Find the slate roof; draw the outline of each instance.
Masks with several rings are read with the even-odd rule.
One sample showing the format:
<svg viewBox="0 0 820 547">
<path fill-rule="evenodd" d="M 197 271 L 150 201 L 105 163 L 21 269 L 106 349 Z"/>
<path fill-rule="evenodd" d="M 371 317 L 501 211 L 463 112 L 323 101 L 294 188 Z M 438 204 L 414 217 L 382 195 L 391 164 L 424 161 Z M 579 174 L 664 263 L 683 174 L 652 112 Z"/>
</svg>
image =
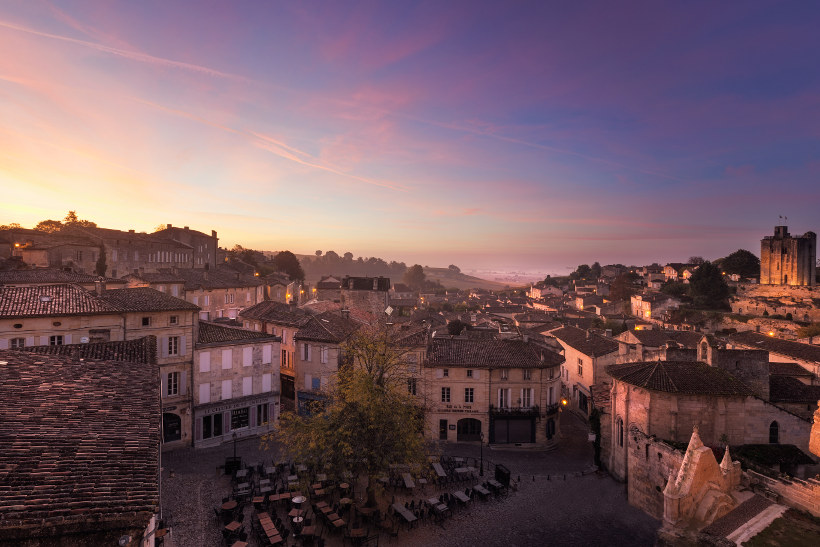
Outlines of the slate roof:
<svg viewBox="0 0 820 547">
<path fill-rule="evenodd" d="M 564 362 L 564 357 L 554 352 L 520 340 L 501 340 L 489 338 L 483 339 L 465 339 L 449 338 L 432 338 L 428 353 L 427 366 L 432 367 L 446 366 L 451 367 L 512 368 L 543 368 L 556 366 Z"/>
<path fill-rule="evenodd" d="M 597 357 L 618 351 L 619 347 L 618 342 L 575 327 L 568 326 L 551 331 L 550 334 L 574 349 L 590 357 Z"/>
<path fill-rule="evenodd" d="M 100 299 L 122 311 L 199 311 L 199 307 L 182 299 L 174 297 L 151 288 L 141 287 L 139 288 L 128 288 L 105 290 Z"/>
<path fill-rule="evenodd" d="M 122 279 L 106 278 L 88 274 L 69 272 L 60 269 L 46 268 L 40 269 L 26 269 L 20 270 L 0 271 L 0 285 L 7 284 L 64 284 L 68 283 L 77 284 L 90 284 L 102 279 L 107 284 L 122 284 L 126 283 Z"/>
<path fill-rule="evenodd" d="M 281 338 L 267 333 L 245 329 L 225 326 L 214 323 L 203 321 L 199 321 L 198 345 L 215 344 L 248 343 L 259 342 L 263 340 L 276 341 L 281 341 Z"/>
<path fill-rule="evenodd" d="M 381 277 L 354 277 L 346 276 L 341 281 L 341 288 L 348 290 L 388 291 L 390 289 L 391 283 L 389 278 Z"/>
<path fill-rule="evenodd" d="M 75 315 L 110 314 L 121 311 L 117 305 L 97 297 L 77 285 L 67 284 L 55 284 L 53 285 L 35 285 L 19 287 L 0 287 L 0 318 L 49 317 Z"/>
<path fill-rule="evenodd" d="M 37 530 L 53 527 L 55 536 L 69 531 L 90 532 L 102 529 L 125 527 L 145 528 L 159 501 L 158 470 L 160 423 L 159 375 L 156 365 L 91 360 L 79 362 L 69 358 L 32 354 L 16 351 L 0 351 L 0 424 L 0 537 L 6 540 L 33 534 Z"/>
<path fill-rule="evenodd" d="M 642 345 L 653 347 L 658 347 L 662 346 L 668 342 L 673 341 L 686 348 L 692 349 L 696 349 L 703 337 L 703 334 L 689 331 L 642 329 L 630 331 L 630 334 L 639 340 Z"/>
<path fill-rule="evenodd" d="M 359 328 L 360 323 L 348 318 L 343 317 L 337 313 L 331 312 L 326 312 L 315 316 L 311 317 L 309 321 L 297 331 L 294 339 L 333 343 L 339 344 L 345 340 Z"/>
<path fill-rule="evenodd" d="M 264 301 L 240 311 L 239 316 L 244 319 L 250 319 L 298 327 L 302 326 L 310 319 L 311 315 L 304 310 L 280 302 L 270 301 Z"/>
<path fill-rule="evenodd" d="M 157 344 L 155 336 L 147 336 L 132 340 L 59 345 L 33 346 L 22 348 L 21 351 L 40 354 L 68 356 L 75 360 L 82 359 L 110 360 L 137 363 L 146 363 L 157 364 Z"/>
<path fill-rule="evenodd" d="M 725 371 L 702 362 L 668 361 L 655 361 L 610 365 L 606 367 L 607 373 L 613 378 L 635 386 L 650 390 L 683 394 L 725 396 L 752 396 L 753 392 L 742 382 Z"/>
<path fill-rule="evenodd" d="M 790 403 L 817 403 L 820 399 L 820 386 L 812 386 L 804 384 L 799 380 L 795 378 L 787 376 L 769 376 L 770 393 L 769 397 L 771 402 Z"/>
<path fill-rule="evenodd" d="M 798 342 L 779 339 L 751 331 L 745 331 L 730 335 L 729 339 L 733 343 L 745 346 L 754 349 L 760 349 L 787 356 L 796 360 L 820 363 L 820 346 L 811 345 Z"/>
</svg>

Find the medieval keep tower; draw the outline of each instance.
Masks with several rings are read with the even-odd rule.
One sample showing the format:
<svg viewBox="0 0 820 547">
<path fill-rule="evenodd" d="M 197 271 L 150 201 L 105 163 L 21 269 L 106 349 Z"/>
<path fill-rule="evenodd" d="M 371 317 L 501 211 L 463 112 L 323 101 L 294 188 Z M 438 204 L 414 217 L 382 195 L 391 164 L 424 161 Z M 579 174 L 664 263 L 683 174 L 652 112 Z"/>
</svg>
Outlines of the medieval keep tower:
<svg viewBox="0 0 820 547">
<path fill-rule="evenodd" d="M 766 236 L 761 241 L 761 263 L 760 284 L 803 286 L 814 286 L 816 273 L 816 243 L 817 237 L 814 232 L 808 232 L 801 236 L 794 237 L 789 234 L 787 226 L 775 226 L 774 236 Z"/>
</svg>

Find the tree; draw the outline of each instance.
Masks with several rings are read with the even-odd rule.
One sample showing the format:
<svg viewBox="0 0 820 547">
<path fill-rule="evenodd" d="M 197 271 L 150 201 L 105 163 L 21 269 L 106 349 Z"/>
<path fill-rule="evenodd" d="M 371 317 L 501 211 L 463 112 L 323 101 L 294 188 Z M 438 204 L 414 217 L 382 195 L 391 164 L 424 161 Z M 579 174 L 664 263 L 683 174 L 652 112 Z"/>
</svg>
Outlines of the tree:
<svg viewBox="0 0 820 547">
<path fill-rule="evenodd" d="M 408 268 L 403 277 L 403 282 L 413 289 L 423 289 L 426 277 L 423 267 L 418 264 L 416 264 Z"/>
<path fill-rule="evenodd" d="M 720 269 L 727 274 L 736 274 L 744 278 L 755 278 L 760 276 L 760 261 L 758 257 L 749 251 L 740 249 L 720 260 Z"/>
<path fill-rule="evenodd" d="M 460 273 L 461 271 L 459 267 L 451 264 L 448 267 L 449 270 L 455 273 Z"/>
<path fill-rule="evenodd" d="M 589 275 L 591 270 L 590 266 L 586 264 L 583 264 L 578 266 L 576 270 L 570 274 L 570 279 L 576 280 L 585 279 Z"/>
<path fill-rule="evenodd" d="M 49 220 L 40 221 L 34 228 L 34 230 L 40 231 L 48 233 L 52 233 L 60 231 L 63 227 L 62 222 L 57 220 L 53 220 L 49 219 Z"/>
<path fill-rule="evenodd" d="M 420 473 L 428 467 L 423 436 L 423 411 L 413 396 L 409 394 L 401 370 L 402 357 L 407 348 L 402 348 L 396 338 L 396 331 L 382 325 L 374 327 L 365 327 L 354 333 L 342 347 L 346 359 L 326 393 L 328 400 L 322 409 L 308 416 L 301 416 L 291 413 L 282 414 L 278 432 L 272 436 L 281 442 L 292 459 L 315 469 L 323 469 L 332 478 L 342 480 L 346 471 L 366 480 L 369 501 L 374 502 L 378 483 L 375 479 L 389 473 L 392 464 L 405 464 L 412 473 Z"/>
<path fill-rule="evenodd" d="M 100 245 L 99 250 L 99 255 L 95 265 L 95 271 L 96 275 L 105 277 L 107 269 L 106 256 L 105 250 L 104 246 Z"/>
<path fill-rule="evenodd" d="M 6 230 L 19 229 L 23 229 L 22 225 L 19 224 L 19 223 L 13 222 L 8 224 L 2 225 L 0 225 L 0 231 Z"/>
<path fill-rule="evenodd" d="M 79 218 L 74 210 L 68 212 L 63 222 L 63 227 L 74 226 L 89 228 L 97 227 L 97 224 L 91 221 Z"/>
<path fill-rule="evenodd" d="M 689 281 L 690 289 L 690 293 L 693 299 L 694 306 L 698 308 L 715 309 L 729 309 L 728 301 L 729 293 L 729 289 L 724 279 L 720 269 L 707 260 L 693 273 Z"/>
<path fill-rule="evenodd" d="M 820 336 L 820 323 L 814 323 L 807 326 L 797 329 L 796 333 L 798 338 L 809 338 L 809 343 L 812 344 L 814 336 Z"/>
<path fill-rule="evenodd" d="M 689 287 L 686 283 L 671 281 L 671 280 L 663 283 L 660 290 L 664 293 L 677 298 L 686 298 L 689 294 Z"/>
<path fill-rule="evenodd" d="M 597 280 L 601 275 L 602 271 L 602 268 L 599 262 L 595 261 L 593 264 L 590 268 L 589 277 Z"/>
<path fill-rule="evenodd" d="M 688 258 L 687 264 L 702 265 L 705 261 L 703 257 L 699 256 L 692 256 Z"/>
<path fill-rule="evenodd" d="M 610 286 L 610 291 L 609 298 L 613 301 L 625 301 L 630 299 L 632 295 L 637 292 L 636 280 L 640 277 L 634 273 L 628 272 L 619 275 L 615 278 Z"/>
<path fill-rule="evenodd" d="M 447 324 L 447 328 L 448 332 L 451 336 L 457 336 L 461 334 L 464 330 L 470 326 L 466 323 L 465 323 L 458 319 L 454 319 L 456 320 L 451 321 Z"/>
<path fill-rule="evenodd" d="M 317 258 L 322 256 L 322 251 L 320 250 L 316 250 L 315 253 L 315 255 Z"/>
<path fill-rule="evenodd" d="M 304 272 L 297 257 L 291 252 L 286 250 L 277 254 L 273 259 L 273 266 L 276 271 L 283 272 L 287 274 L 293 280 L 303 281 L 305 276 Z"/>
</svg>

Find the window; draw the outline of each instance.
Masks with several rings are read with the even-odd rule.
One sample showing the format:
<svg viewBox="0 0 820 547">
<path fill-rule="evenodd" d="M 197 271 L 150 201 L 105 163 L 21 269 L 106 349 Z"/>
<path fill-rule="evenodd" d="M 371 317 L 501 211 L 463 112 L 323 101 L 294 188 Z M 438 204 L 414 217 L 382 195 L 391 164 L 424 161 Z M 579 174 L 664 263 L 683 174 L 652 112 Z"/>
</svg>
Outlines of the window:
<svg viewBox="0 0 820 547">
<path fill-rule="evenodd" d="M 473 378 L 473 370 L 471 369 L 467 369 L 466 373 L 466 377 L 469 378 Z"/>
<path fill-rule="evenodd" d="M 172 372 L 167 374 L 167 384 L 166 395 L 169 396 L 178 395 L 179 393 L 180 372 Z"/>
<path fill-rule="evenodd" d="M 417 379 L 415 378 L 408 378 L 407 382 L 408 392 L 408 393 L 412 395 L 416 395 L 417 393 Z"/>
<path fill-rule="evenodd" d="M 447 368 L 443 369 L 443 377 L 449 377 L 449 369 L 445 369 Z"/>
<path fill-rule="evenodd" d="M 474 401 L 474 388 L 470 387 L 469 388 L 465 388 L 464 398 L 464 402 L 467 403 L 473 403 Z"/>
<path fill-rule="evenodd" d="M 199 303 L 199 297 L 195 295 L 195 296 L 192 297 L 192 302 L 194 305 L 198 305 Z"/>
<path fill-rule="evenodd" d="M 199 385 L 199 404 L 205 404 L 210 402 L 210 383 L 204 383 Z"/>
<path fill-rule="evenodd" d="M 554 378 L 554 374 L 555 370 L 554 368 L 550 368 L 549 371 L 549 379 L 553 379 Z"/>
<path fill-rule="evenodd" d="M 221 387 L 221 399 L 224 400 L 230 399 L 232 395 L 232 380 L 223 380 Z"/>
<path fill-rule="evenodd" d="M 320 362 L 324 364 L 328 362 L 328 347 L 323 345 L 320 349 Z"/>
<path fill-rule="evenodd" d="M 25 338 L 12 338 L 10 341 L 10 348 L 13 349 L 25 347 Z"/>
<path fill-rule="evenodd" d="M 179 336 L 172 336 L 168 338 L 168 355 L 171 356 L 179 355 Z"/>
<path fill-rule="evenodd" d="M 242 390 L 242 396 L 249 396 L 253 394 L 253 377 L 243 377 Z"/>
<path fill-rule="evenodd" d="M 531 408 L 533 401 L 533 388 L 524 388 L 521 392 L 521 408 Z"/>
<path fill-rule="evenodd" d="M 61 335 L 54 335 L 49 337 L 49 344 L 50 346 L 63 345 L 63 336 Z"/>
<path fill-rule="evenodd" d="M 510 405 L 510 388 L 498 388 L 498 404 L 499 408 L 508 408 Z"/>
<path fill-rule="evenodd" d="M 231 430 L 235 429 L 244 428 L 249 426 L 249 407 L 240 408 L 231 410 Z"/>
<path fill-rule="evenodd" d="M 441 390 L 441 401 L 445 403 L 449 403 L 451 399 L 450 396 L 450 387 L 442 387 Z"/>
<path fill-rule="evenodd" d="M 283 349 L 282 351 L 281 349 L 281 366 L 287 367 L 287 351 Z"/>
<path fill-rule="evenodd" d="M 203 295 L 203 305 L 205 306 L 209 306 L 210 304 L 210 295 Z"/>
<path fill-rule="evenodd" d="M 508 378 L 508 370 L 504 369 L 503 368 L 500 372 L 500 376 L 501 380 L 507 380 Z"/>
<path fill-rule="evenodd" d="M 169 321 L 171 325 L 177 325 L 179 322 L 179 317 L 175 315 L 171 315 Z"/>
<path fill-rule="evenodd" d="M 225 298 L 225 302 L 228 303 L 233 303 L 234 301 L 234 294 L 232 293 L 227 293 Z"/>
<path fill-rule="evenodd" d="M 143 327 L 146 327 L 151 325 L 151 318 L 149 317 L 142 317 L 141 319 L 141 323 Z"/>
<path fill-rule="evenodd" d="M 268 421 L 268 403 L 264 403 L 257 406 L 257 424 L 260 425 L 266 424 Z"/>
<path fill-rule="evenodd" d="M 311 380 L 311 389 L 317 391 L 321 389 L 321 378 L 319 377 L 312 377 Z"/>
<path fill-rule="evenodd" d="M 583 360 L 580 358 L 578 358 L 578 375 L 581 377 L 583 377 Z"/>
<path fill-rule="evenodd" d="M 773 421 L 770 425 L 769 432 L 769 444 L 779 444 L 779 425 L 777 421 Z"/>
<path fill-rule="evenodd" d="M 302 348 L 302 354 L 303 352 L 302 359 L 305 361 L 309 361 L 311 360 L 311 356 L 310 345 L 307 343 L 303 343 Z"/>
<path fill-rule="evenodd" d="M 524 369 L 523 372 L 523 379 L 526 380 L 531 380 L 532 378 L 532 370 L 530 369 Z"/>
<path fill-rule="evenodd" d="M 624 435 L 623 420 L 619 417 L 616 423 L 616 433 L 619 446 L 624 447 Z"/>
</svg>

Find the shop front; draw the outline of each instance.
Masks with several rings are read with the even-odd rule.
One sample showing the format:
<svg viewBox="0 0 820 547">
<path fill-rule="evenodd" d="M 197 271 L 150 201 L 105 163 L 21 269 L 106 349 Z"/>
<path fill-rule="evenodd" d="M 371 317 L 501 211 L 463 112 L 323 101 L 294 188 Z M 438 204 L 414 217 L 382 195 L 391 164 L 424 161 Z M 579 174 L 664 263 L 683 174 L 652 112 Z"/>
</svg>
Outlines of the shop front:
<svg viewBox="0 0 820 547">
<path fill-rule="evenodd" d="M 234 432 L 238 438 L 267 433 L 272 429 L 272 425 L 279 416 L 278 394 L 272 392 L 262 395 L 245 397 L 198 406 L 194 409 L 195 431 L 195 447 L 199 448 L 214 446 L 233 439 Z"/>
</svg>

